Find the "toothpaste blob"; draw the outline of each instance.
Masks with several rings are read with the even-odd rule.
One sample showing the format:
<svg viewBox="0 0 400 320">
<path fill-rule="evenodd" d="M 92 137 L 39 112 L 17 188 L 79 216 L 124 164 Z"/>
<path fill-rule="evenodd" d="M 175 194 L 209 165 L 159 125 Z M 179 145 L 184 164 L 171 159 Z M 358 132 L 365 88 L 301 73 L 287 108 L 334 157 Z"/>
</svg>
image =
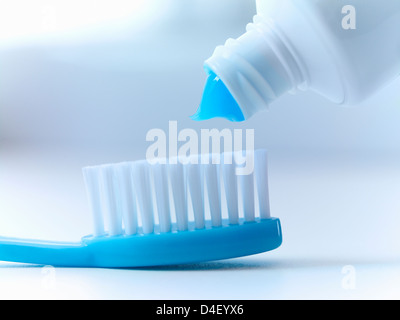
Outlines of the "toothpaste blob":
<svg viewBox="0 0 400 320">
<path fill-rule="evenodd" d="M 214 73 L 210 73 L 207 80 L 200 106 L 196 114 L 191 117 L 192 120 L 201 121 L 208 120 L 214 118 L 224 118 L 233 122 L 241 122 L 245 120 L 244 116 L 239 106 L 221 79 Z"/>
</svg>

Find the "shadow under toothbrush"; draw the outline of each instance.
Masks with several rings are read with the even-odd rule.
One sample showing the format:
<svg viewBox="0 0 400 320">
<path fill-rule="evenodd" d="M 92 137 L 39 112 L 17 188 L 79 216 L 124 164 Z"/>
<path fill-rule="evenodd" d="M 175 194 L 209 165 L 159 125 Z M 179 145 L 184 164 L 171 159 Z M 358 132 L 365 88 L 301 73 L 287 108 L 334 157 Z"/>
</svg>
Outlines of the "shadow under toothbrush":
<svg viewBox="0 0 400 320">
<path fill-rule="evenodd" d="M 290 259 L 287 258 L 283 259 L 268 259 L 264 260 L 250 259 L 231 259 L 222 261 L 218 261 L 181 265 L 162 266 L 154 267 L 128 268 L 123 268 L 118 270 L 153 271 L 226 271 L 237 271 L 260 270 L 292 270 L 327 267 L 342 267 L 347 265 L 368 266 L 387 264 L 393 265 L 400 264 L 400 259 L 375 260 L 359 259 L 328 259 L 324 258 L 320 259 L 314 258 L 296 258 Z"/>
</svg>

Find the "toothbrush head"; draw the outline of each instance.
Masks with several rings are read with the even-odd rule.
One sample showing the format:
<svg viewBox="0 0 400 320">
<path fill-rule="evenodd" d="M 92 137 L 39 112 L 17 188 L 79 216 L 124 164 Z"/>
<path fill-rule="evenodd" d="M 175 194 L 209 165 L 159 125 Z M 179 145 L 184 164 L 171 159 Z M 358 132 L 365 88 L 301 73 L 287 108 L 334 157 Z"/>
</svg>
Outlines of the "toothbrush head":
<svg viewBox="0 0 400 320">
<path fill-rule="evenodd" d="M 170 159 L 152 165 L 146 160 L 83 168 L 83 173 L 94 221 L 94 232 L 92 236 L 84 238 L 83 242 L 93 248 L 98 246 L 97 263 L 103 266 L 127 267 L 181 264 L 240 257 L 264 252 L 275 249 L 282 244 L 280 221 L 270 216 L 268 191 L 267 154 L 263 149 L 249 153 L 254 169 L 249 175 L 238 175 L 238 170 L 243 164 L 239 163 L 237 154 L 231 153 L 204 155 L 198 155 L 183 159 Z M 104 247 L 111 251 L 106 255 Z"/>
</svg>

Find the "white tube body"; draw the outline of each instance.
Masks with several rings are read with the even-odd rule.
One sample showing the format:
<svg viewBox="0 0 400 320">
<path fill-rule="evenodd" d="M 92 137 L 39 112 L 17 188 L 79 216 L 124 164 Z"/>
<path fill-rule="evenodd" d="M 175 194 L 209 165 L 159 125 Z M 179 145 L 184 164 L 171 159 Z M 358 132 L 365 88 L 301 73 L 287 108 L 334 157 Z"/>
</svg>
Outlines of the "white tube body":
<svg viewBox="0 0 400 320">
<path fill-rule="evenodd" d="M 312 90 L 339 104 L 354 105 L 364 100 L 400 75 L 400 0 L 257 0 L 257 14 L 244 35 L 235 40 L 229 39 L 224 46 L 217 47 L 212 57 L 205 62 L 205 68 L 211 70 L 219 76 L 238 103 L 246 119 L 264 109 L 277 98 L 287 92 L 296 92 L 296 90 Z"/>
</svg>

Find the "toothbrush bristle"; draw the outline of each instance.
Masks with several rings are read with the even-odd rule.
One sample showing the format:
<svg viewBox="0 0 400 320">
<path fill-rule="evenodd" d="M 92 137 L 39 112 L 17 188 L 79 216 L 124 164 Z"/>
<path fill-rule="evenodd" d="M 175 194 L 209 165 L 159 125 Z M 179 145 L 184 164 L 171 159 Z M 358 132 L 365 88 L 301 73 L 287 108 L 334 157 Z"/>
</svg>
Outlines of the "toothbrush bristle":
<svg viewBox="0 0 400 320">
<path fill-rule="evenodd" d="M 223 207 L 227 210 L 227 220 L 230 225 L 236 225 L 245 222 L 252 222 L 258 219 L 270 219 L 268 190 L 267 153 L 263 150 L 259 150 L 252 153 L 254 169 L 250 175 L 237 175 L 237 169 L 241 167 L 236 161 L 232 153 L 225 153 L 221 155 L 209 155 L 208 161 L 203 162 L 208 157 L 203 155 L 188 159 L 196 161 L 171 161 L 167 164 L 151 164 L 147 161 L 127 162 L 119 164 L 83 168 L 83 173 L 94 222 L 94 237 L 106 235 L 114 236 L 176 232 L 222 226 L 224 222 Z M 208 211 L 211 219 L 205 218 Z"/>
</svg>

